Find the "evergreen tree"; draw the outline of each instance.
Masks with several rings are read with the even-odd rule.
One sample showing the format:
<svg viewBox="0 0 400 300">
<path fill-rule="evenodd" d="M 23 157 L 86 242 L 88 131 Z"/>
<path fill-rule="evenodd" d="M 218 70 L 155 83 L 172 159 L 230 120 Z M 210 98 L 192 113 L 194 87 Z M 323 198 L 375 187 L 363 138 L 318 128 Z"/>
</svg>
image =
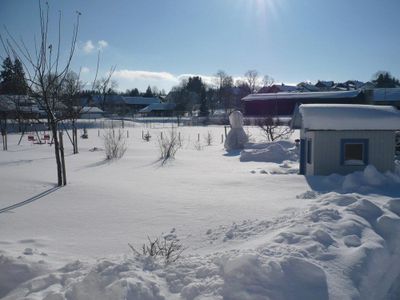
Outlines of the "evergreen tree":
<svg viewBox="0 0 400 300">
<path fill-rule="evenodd" d="M 15 59 L 14 64 L 14 89 L 15 94 L 24 95 L 28 94 L 28 85 L 26 81 L 25 73 L 21 62 L 19 59 Z"/>
<path fill-rule="evenodd" d="M 10 57 L 6 57 L 2 64 L 2 70 L 0 73 L 0 92 L 3 94 L 26 95 L 28 91 L 28 86 L 26 80 L 24 71 L 21 63 L 17 58 L 13 63 Z"/>
<path fill-rule="evenodd" d="M 146 91 L 143 95 L 143 97 L 148 97 L 150 98 L 154 96 L 152 90 L 150 86 L 149 85 Z"/>
<path fill-rule="evenodd" d="M 189 77 L 186 87 L 186 89 L 190 92 L 194 93 L 196 95 L 200 105 L 199 109 L 200 111 L 200 116 L 208 116 L 209 114 L 209 106 L 207 101 L 206 92 L 206 87 L 202 80 L 200 76 L 195 76 L 193 77 Z"/>
<path fill-rule="evenodd" d="M 1 93 L 4 94 L 10 94 L 11 86 L 13 79 L 13 65 L 12 61 L 10 57 L 6 57 L 3 62 L 2 65 L 2 70 L 0 73 L 0 85 Z"/>
<path fill-rule="evenodd" d="M 140 93 L 138 89 L 136 88 L 135 88 L 131 90 L 128 89 L 125 94 L 128 96 L 134 97 L 139 96 L 140 96 Z"/>
<path fill-rule="evenodd" d="M 376 88 L 394 88 L 400 84 L 399 80 L 394 77 L 388 72 L 377 72 L 375 76 L 375 80 L 372 81 L 375 83 Z"/>
</svg>

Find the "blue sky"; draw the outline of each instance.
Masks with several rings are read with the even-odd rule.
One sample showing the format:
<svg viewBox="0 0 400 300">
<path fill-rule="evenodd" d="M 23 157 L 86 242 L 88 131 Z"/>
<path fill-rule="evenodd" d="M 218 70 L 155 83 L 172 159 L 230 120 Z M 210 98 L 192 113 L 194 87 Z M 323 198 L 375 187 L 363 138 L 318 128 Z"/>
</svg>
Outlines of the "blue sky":
<svg viewBox="0 0 400 300">
<path fill-rule="evenodd" d="M 149 85 L 168 90 L 187 74 L 202 75 L 208 82 L 219 69 L 235 77 L 241 77 L 248 69 L 257 69 L 261 75 L 269 74 L 276 82 L 295 83 L 306 80 L 327 80 L 344 81 L 349 79 L 370 80 L 375 71 L 386 70 L 400 78 L 400 0 L 394 0 L 173 0 L 83 0 L 55 1 L 49 0 L 52 25 L 56 22 L 58 10 L 63 13 L 63 40 L 67 46 L 70 35 L 76 9 L 82 13 L 76 54 L 74 58 L 73 68 L 77 71 L 82 68 L 82 78 L 87 82 L 93 81 L 97 51 L 101 48 L 101 75 L 113 65 L 117 66 L 114 76 L 120 90 L 136 87 L 143 91 Z M 38 33 L 38 1 L 0 0 L 0 23 L 6 25 L 10 32 L 23 38 L 30 48 L 33 44 L 33 35 Z"/>
</svg>

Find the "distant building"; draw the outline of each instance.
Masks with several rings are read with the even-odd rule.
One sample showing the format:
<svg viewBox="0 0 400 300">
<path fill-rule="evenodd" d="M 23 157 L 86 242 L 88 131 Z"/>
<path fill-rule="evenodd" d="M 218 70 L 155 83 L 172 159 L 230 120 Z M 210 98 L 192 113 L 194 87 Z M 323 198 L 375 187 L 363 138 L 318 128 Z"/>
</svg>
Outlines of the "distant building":
<svg viewBox="0 0 400 300">
<path fill-rule="evenodd" d="M 83 119 L 95 119 L 102 118 L 104 115 L 104 111 L 97 107 L 93 107 L 85 106 L 87 107 L 83 107 L 80 112 L 80 118 Z"/>
<path fill-rule="evenodd" d="M 368 103 L 378 105 L 391 105 L 397 107 L 399 110 L 400 106 L 400 88 L 378 88 L 369 90 L 364 91 L 366 99 Z"/>
<path fill-rule="evenodd" d="M 159 117 L 173 116 L 176 105 L 173 103 L 153 103 L 144 108 L 139 111 L 140 114 L 147 116 L 161 116 Z"/>
<path fill-rule="evenodd" d="M 282 83 L 283 84 L 277 85 L 279 84 L 274 84 L 270 86 L 265 86 L 261 88 L 258 92 L 258 94 L 265 93 L 270 93 L 289 92 L 294 92 L 298 90 L 297 86 L 286 85 Z"/>
<path fill-rule="evenodd" d="M 324 90 L 328 91 L 326 90 L 331 90 L 334 86 L 335 85 L 334 81 L 318 81 L 315 85 L 318 89 L 322 91 Z"/>
<path fill-rule="evenodd" d="M 286 93 L 264 94 L 252 94 L 245 97 L 242 100 L 244 104 L 244 112 L 245 116 L 261 117 L 270 116 L 291 116 L 293 113 L 296 107 L 302 104 L 317 103 L 333 103 L 356 104 L 361 104 L 365 103 L 364 97 L 362 91 L 358 90 L 352 91 L 317 92 L 304 92 Z"/>
<path fill-rule="evenodd" d="M 161 104 L 161 102 L 159 98 L 153 97 L 122 97 L 125 104 L 126 109 L 128 113 L 137 113 L 141 110 L 151 105 L 157 104 Z"/>
<path fill-rule="evenodd" d="M 35 98 L 25 95 L 0 95 L 0 113 L 3 119 L 6 118 L 37 118 L 41 116 L 45 115 L 44 110 L 40 108 Z"/>
<path fill-rule="evenodd" d="M 292 128 L 300 129 L 300 174 L 309 175 L 328 175 L 335 173 L 343 175 L 357 171 L 361 171 L 368 165 L 373 165 L 381 172 L 394 170 L 395 144 L 395 131 L 400 129 L 400 112 L 395 108 L 391 106 L 358 105 L 340 104 L 303 104 L 296 111 L 292 120 Z"/>
<path fill-rule="evenodd" d="M 95 95 L 91 97 L 90 103 L 84 99 L 83 100 L 82 105 L 87 106 L 85 105 L 96 106 L 103 109 L 106 113 L 116 113 L 121 115 L 138 113 L 142 109 L 150 105 L 150 104 L 161 103 L 160 99 L 155 97 L 140 97 L 142 96 L 134 97 L 127 97 L 119 95 L 107 95 L 104 97 L 100 95 Z"/>
</svg>

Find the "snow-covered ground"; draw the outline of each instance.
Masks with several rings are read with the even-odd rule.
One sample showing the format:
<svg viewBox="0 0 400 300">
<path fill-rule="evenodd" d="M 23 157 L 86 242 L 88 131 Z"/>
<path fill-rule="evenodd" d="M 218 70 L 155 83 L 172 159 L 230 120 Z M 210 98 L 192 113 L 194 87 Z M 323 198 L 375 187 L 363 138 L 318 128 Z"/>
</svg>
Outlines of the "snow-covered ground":
<svg viewBox="0 0 400 300">
<path fill-rule="evenodd" d="M 159 160 L 157 136 L 169 134 L 169 126 L 163 123 L 145 127 L 140 124 L 123 129 L 129 132 L 128 149 L 121 161 L 105 162 L 104 146 L 97 129 L 89 129 L 89 140 L 79 139 L 79 154 L 72 156 L 72 149 L 65 135 L 68 186 L 59 189 L 55 187 L 55 163 L 52 146 L 31 144 L 25 137 L 17 147 L 19 135 L 9 135 L 9 151 L 0 153 L 0 209 L 21 203 L 0 214 L 0 297 L 7 299 L 299 299 L 395 299 L 399 296 L 400 215 L 400 178 L 395 174 L 380 174 L 371 166 L 363 172 L 346 176 L 312 177 L 297 176 L 297 150 L 292 142 L 264 143 L 257 127 L 246 128 L 251 135 L 251 141 L 243 152 L 225 153 L 221 139 L 224 126 L 192 127 L 175 128 L 181 134 L 182 146 L 174 160 L 162 166 Z M 162 235 L 186 247 L 180 259 L 166 266 L 163 260 L 135 256 L 128 243 L 139 249 L 147 240 Z M 205 137 L 209 131 L 215 139 L 211 146 L 205 146 Z M 151 133 L 152 138 L 148 143 L 141 138 L 142 131 Z"/>
</svg>

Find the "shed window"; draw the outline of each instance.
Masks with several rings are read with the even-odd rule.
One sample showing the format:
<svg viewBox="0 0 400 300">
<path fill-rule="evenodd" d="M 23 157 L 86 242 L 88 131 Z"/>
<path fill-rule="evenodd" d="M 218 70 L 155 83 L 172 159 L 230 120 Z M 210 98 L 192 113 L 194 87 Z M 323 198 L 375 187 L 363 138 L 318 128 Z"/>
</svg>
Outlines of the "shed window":
<svg viewBox="0 0 400 300">
<path fill-rule="evenodd" d="M 360 165 L 364 165 L 368 164 L 368 139 L 357 139 L 351 140 L 343 139 L 341 145 L 341 165 L 351 165 L 355 166 Z"/>
</svg>

